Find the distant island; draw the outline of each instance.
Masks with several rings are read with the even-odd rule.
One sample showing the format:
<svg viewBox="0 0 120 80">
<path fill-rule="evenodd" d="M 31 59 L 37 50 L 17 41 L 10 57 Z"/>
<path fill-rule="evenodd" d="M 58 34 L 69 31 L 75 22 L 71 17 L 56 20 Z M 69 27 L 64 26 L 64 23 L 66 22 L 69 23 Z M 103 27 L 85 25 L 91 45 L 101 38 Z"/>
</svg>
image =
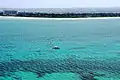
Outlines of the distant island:
<svg viewBox="0 0 120 80">
<path fill-rule="evenodd" d="M 16 10 L 2 10 L 4 11 L 0 11 L 0 16 L 7 16 L 22 17 L 36 17 L 51 18 L 81 18 L 96 17 L 120 17 L 120 12 L 89 12 L 87 13 L 88 12 L 76 13 L 72 13 L 74 12 L 70 13 L 72 12 L 64 13 L 49 13 L 35 12 L 24 12 L 26 11 L 20 12 Z"/>
</svg>

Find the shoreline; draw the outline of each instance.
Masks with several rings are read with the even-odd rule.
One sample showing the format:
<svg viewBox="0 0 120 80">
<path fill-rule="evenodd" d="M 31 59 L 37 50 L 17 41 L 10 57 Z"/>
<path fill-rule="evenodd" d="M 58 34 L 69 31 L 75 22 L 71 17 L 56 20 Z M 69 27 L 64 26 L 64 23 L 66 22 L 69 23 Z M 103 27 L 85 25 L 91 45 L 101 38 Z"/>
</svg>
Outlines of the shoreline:
<svg viewBox="0 0 120 80">
<path fill-rule="evenodd" d="M 120 17 L 95 17 L 81 18 L 47 18 L 39 17 L 41 18 L 33 17 L 21 17 L 7 16 L 0 16 L 0 20 L 7 19 L 13 19 L 17 20 L 15 19 L 20 20 L 97 20 L 101 19 L 99 20 L 104 19 L 120 19 Z"/>
</svg>

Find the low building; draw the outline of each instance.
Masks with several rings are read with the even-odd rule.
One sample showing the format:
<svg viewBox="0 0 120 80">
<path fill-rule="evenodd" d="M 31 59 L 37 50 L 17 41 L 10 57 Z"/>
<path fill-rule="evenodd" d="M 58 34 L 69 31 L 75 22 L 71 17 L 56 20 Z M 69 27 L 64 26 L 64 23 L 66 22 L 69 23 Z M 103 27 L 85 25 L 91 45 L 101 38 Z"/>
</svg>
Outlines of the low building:
<svg viewBox="0 0 120 80">
<path fill-rule="evenodd" d="M 18 11 L 12 10 L 4 10 L 3 13 L 3 15 L 8 16 L 13 16 L 17 15 Z"/>
</svg>

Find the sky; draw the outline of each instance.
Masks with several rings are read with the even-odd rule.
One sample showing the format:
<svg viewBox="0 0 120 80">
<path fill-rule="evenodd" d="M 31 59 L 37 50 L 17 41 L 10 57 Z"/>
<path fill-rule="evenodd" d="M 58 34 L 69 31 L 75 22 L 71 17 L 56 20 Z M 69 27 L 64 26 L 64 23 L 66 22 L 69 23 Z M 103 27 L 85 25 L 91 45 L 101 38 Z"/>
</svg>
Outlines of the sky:
<svg viewBox="0 0 120 80">
<path fill-rule="evenodd" d="M 106 7 L 120 7 L 120 0 L 0 0 L 0 8 L 75 8 L 90 7 L 103 7 L 101 8 Z"/>
</svg>

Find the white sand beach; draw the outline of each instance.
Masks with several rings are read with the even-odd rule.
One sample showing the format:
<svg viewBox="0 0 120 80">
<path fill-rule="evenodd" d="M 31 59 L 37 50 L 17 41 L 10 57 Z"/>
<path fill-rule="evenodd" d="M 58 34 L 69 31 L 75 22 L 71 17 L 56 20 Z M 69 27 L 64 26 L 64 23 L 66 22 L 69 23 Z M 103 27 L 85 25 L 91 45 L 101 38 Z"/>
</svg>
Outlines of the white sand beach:
<svg viewBox="0 0 120 80">
<path fill-rule="evenodd" d="M 25 20 L 29 20 L 27 19 L 32 20 L 90 20 L 103 19 L 120 19 L 120 17 L 95 17 L 81 18 L 47 18 L 39 17 L 41 18 L 31 17 L 21 17 L 7 16 L 0 16 L 0 19 L 12 19 Z"/>
</svg>

